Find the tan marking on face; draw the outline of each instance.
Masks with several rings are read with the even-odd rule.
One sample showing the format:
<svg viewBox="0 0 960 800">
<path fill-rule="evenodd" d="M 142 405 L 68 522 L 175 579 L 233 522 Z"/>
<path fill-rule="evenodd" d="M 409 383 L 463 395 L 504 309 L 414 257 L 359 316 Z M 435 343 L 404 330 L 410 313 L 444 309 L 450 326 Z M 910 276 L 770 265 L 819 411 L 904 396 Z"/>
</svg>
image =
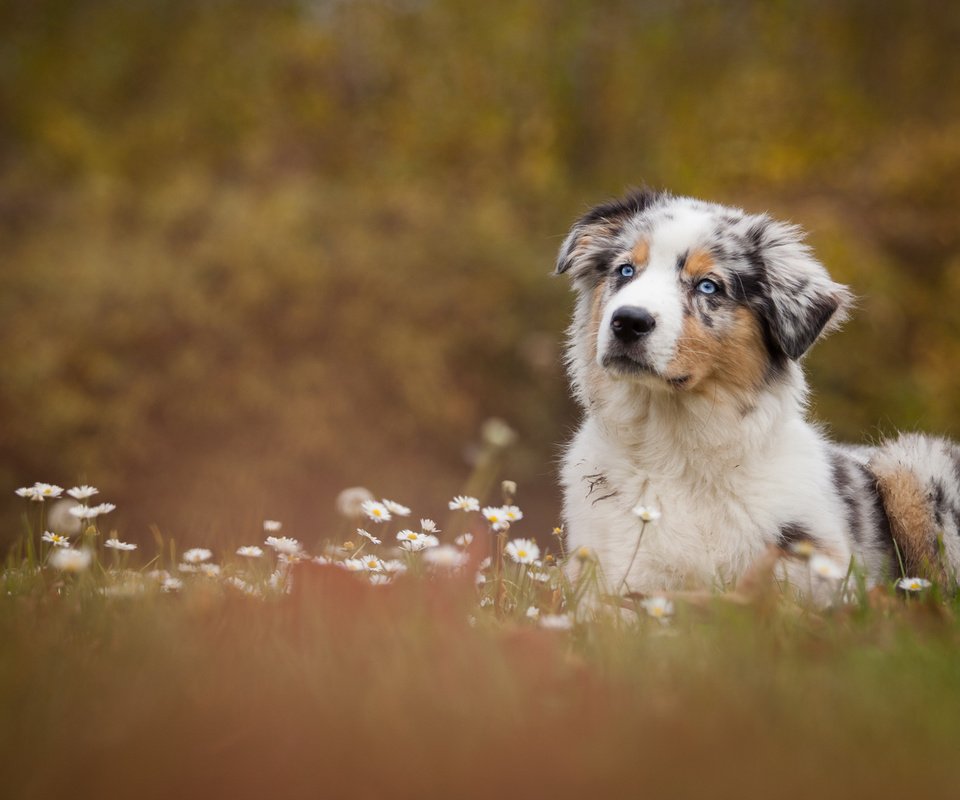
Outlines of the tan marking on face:
<svg viewBox="0 0 960 800">
<path fill-rule="evenodd" d="M 761 329 L 757 319 L 753 313 L 744 307 L 737 307 L 734 312 L 733 323 L 725 333 L 716 373 L 717 379 L 724 381 L 739 389 L 754 390 L 761 384 L 768 367 L 768 356 Z"/>
<path fill-rule="evenodd" d="M 937 525 L 931 512 L 929 498 L 916 476 L 906 468 L 894 467 L 887 470 L 873 466 L 878 480 L 878 485 L 891 526 L 891 533 L 898 549 L 908 576 L 925 577 L 935 581 L 942 581 L 946 577 L 937 552 Z"/>
<path fill-rule="evenodd" d="M 716 269 L 716 265 L 711 255 L 707 252 L 703 250 L 696 250 L 689 255 L 685 263 L 683 270 L 683 275 L 688 278 L 694 280 L 708 275 Z"/>
<path fill-rule="evenodd" d="M 739 307 L 733 311 L 732 318 L 720 327 L 708 328 L 696 312 L 685 318 L 675 356 L 668 366 L 665 375 L 669 378 L 689 377 L 682 389 L 704 392 L 719 388 L 750 394 L 760 386 L 767 368 L 768 359 L 760 327 L 754 315 L 747 308 Z"/>
<path fill-rule="evenodd" d="M 645 239 L 641 239 L 636 243 L 631 252 L 632 263 L 635 267 L 640 268 L 645 267 L 649 260 L 650 251 L 649 242 Z"/>
<path fill-rule="evenodd" d="M 704 325 L 701 319 L 694 313 L 684 318 L 675 356 L 667 366 L 664 376 L 668 378 L 676 378 L 689 377 L 683 387 L 688 390 L 694 390 L 708 377 L 719 357 L 722 345 L 716 334 Z"/>
</svg>

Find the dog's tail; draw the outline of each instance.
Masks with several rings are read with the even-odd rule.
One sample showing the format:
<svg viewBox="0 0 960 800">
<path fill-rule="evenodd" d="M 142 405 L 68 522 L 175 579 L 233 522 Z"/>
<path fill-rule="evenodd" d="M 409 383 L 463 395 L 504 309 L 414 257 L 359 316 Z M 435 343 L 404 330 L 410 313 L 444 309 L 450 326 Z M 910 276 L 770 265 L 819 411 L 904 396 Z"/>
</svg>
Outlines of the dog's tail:
<svg viewBox="0 0 960 800">
<path fill-rule="evenodd" d="M 960 576 L 960 446 L 946 439 L 915 434 L 902 435 L 875 448 L 866 467 L 874 475 L 890 524 L 890 529 L 903 569 L 908 577 L 925 577 L 943 584 L 955 584 Z"/>
</svg>

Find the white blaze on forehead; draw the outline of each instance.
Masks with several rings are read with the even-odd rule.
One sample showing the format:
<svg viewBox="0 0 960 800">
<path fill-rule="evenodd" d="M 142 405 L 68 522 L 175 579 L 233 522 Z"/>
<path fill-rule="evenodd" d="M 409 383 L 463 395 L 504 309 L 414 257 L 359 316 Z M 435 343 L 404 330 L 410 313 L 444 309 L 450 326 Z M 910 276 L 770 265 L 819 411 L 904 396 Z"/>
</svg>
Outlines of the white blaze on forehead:
<svg viewBox="0 0 960 800">
<path fill-rule="evenodd" d="M 677 258 L 684 253 L 707 245 L 716 225 L 716 219 L 712 210 L 704 204 L 690 205 L 682 200 L 667 206 L 653 218 L 653 224 L 648 236 L 650 247 L 650 265 L 661 262 L 675 271 Z"/>
<path fill-rule="evenodd" d="M 611 321 L 617 310 L 628 305 L 645 309 L 654 316 L 657 325 L 644 339 L 644 354 L 649 365 L 662 373 L 674 357 L 683 324 L 683 287 L 679 279 L 677 261 L 680 256 L 706 244 L 716 224 L 713 214 L 704 206 L 694 207 L 681 200 L 656 211 L 652 220 L 646 218 L 647 225 L 628 226 L 624 239 L 625 253 L 623 263 L 629 262 L 629 252 L 641 238 L 649 244 L 649 257 L 646 267 L 639 265 L 640 273 L 612 296 L 606 304 L 598 333 L 597 359 L 600 364 L 612 340 Z"/>
</svg>

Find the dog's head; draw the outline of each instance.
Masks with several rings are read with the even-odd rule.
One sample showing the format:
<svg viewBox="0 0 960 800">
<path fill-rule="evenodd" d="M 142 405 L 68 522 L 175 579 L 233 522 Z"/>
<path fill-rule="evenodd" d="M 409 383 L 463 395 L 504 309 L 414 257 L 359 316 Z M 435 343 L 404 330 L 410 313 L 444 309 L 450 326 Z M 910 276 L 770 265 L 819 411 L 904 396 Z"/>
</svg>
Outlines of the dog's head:
<svg viewBox="0 0 960 800">
<path fill-rule="evenodd" d="M 575 223 L 560 250 L 556 272 L 569 274 L 581 297 L 573 330 L 572 359 L 592 362 L 599 375 L 637 380 L 648 386 L 671 392 L 756 391 L 779 374 L 790 360 L 799 360 L 823 333 L 841 323 L 852 297 L 846 288 L 834 282 L 804 243 L 799 228 L 736 209 L 645 190 L 591 210 Z"/>
</svg>

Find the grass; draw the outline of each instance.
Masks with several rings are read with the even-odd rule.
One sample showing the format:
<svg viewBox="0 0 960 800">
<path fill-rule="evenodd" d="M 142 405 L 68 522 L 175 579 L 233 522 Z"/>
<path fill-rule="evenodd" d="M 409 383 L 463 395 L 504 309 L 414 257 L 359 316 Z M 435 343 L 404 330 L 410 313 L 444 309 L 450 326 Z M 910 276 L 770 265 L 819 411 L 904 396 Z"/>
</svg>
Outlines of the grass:
<svg viewBox="0 0 960 800">
<path fill-rule="evenodd" d="M 157 558 L 131 573 L 134 554 L 105 552 L 98 533 L 89 533 L 95 561 L 82 573 L 57 572 L 38 545 L 34 564 L 22 548 L 8 559 L 0 602 L 0 746 L 4 797 L 621 797 L 844 797 L 877 795 L 954 796 L 960 773 L 955 755 L 960 736 L 957 602 L 931 591 L 905 596 L 886 588 L 859 594 L 858 602 L 818 611 L 766 590 L 730 603 L 731 596 L 676 596 L 674 614 L 662 621 L 643 613 L 601 614 L 562 630 L 547 629 L 525 614 L 529 606 L 586 617 L 570 606 L 578 588 L 564 584 L 556 567 L 547 585 L 529 578 L 531 568 L 495 558 L 479 588 L 470 569 L 427 568 L 422 552 L 404 554 L 409 569 L 387 585 L 371 585 L 366 575 L 303 559 L 285 568 L 293 580 L 288 593 L 262 562 L 225 558 L 219 577 L 184 572 L 182 589 L 166 592 L 148 571 L 178 563 L 169 542 L 159 541 Z M 226 580 L 244 574 L 256 595 L 239 590 Z M 104 594 L 103 588 L 142 584 L 142 589 Z M 474 547 L 489 546 L 490 534 L 478 530 Z"/>
</svg>

